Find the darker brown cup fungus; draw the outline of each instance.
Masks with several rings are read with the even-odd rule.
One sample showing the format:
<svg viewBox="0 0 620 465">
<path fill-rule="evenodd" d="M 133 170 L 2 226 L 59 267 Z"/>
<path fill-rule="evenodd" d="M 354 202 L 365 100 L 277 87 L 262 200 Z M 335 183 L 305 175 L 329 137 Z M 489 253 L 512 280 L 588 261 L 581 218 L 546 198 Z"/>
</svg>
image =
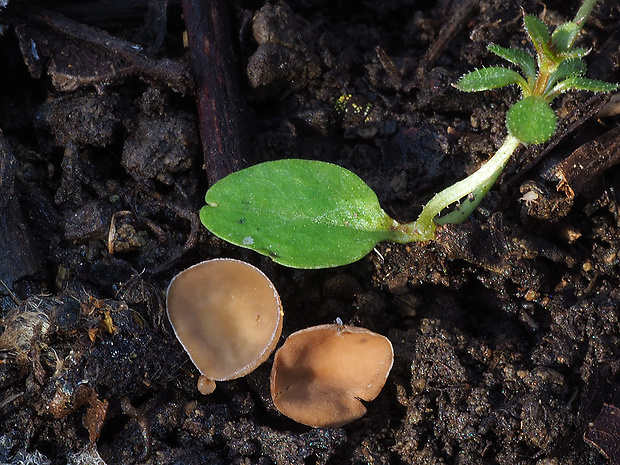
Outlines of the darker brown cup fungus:
<svg viewBox="0 0 620 465">
<path fill-rule="evenodd" d="M 167 310 L 169 319 L 177 337 L 202 375 L 198 382 L 198 389 L 204 394 L 210 394 L 215 388 L 215 381 L 229 380 L 241 377 L 251 372 L 268 358 L 278 342 L 282 328 L 283 313 L 278 293 L 269 279 L 257 268 L 244 262 L 231 259 L 215 259 L 197 264 L 178 274 L 170 283 L 167 295 Z"/>
<path fill-rule="evenodd" d="M 367 412 L 361 400 L 371 401 L 379 394 L 385 383 L 393 363 L 393 346 L 387 338 L 363 328 L 343 325 L 331 324 L 308 328 L 292 334 L 276 353 L 271 374 L 271 393 L 275 407 L 282 413 L 292 419 L 308 426 L 321 428 L 338 427 L 361 417 Z"/>
</svg>

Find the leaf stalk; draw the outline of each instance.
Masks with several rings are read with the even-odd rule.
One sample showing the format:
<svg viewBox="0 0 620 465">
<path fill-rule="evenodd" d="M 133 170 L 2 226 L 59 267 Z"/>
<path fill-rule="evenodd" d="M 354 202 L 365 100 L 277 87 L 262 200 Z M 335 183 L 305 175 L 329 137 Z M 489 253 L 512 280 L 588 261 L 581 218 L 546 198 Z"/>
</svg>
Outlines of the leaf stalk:
<svg viewBox="0 0 620 465">
<path fill-rule="evenodd" d="M 437 224 L 458 223 L 464 221 L 477 206 L 495 182 L 503 170 L 511 156 L 520 144 L 520 140 L 508 133 L 502 145 L 492 157 L 475 172 L 466 178 L 437 193 L 424 207 L 418 218 L 415 222 L 402 225 L 403 236 L 395 241 L 403 243 L 420 240 L 434 240 Z M 460 205 L 453 211 L 442 217 L 436 218 L 446 208 L 452 204 L 461 201 Z"/>
</svg>

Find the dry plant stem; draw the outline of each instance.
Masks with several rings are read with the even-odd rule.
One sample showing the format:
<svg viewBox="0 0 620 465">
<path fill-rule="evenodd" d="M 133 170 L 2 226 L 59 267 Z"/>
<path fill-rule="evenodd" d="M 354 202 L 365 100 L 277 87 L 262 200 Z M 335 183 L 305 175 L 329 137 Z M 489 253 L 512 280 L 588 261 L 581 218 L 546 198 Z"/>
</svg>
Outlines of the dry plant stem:
<svg viewBox="0 0 620 465">
<path fill-rule="evenodd" d="M 510 158 L 521 142 L 515 137 L 508 134 L 503 144 L 493 156 L 473 174 L 438 193 L 425 205 L 420 215 L 416 221 L 403 226 L 408 242 L 414 240 L 434 240 L 436 225 L 435 219 L 443 209 L 471 194 L 472 198 L 467 198 L 461 205 L 458 210 L 439 219 L 439 224 L 462 222 L 477 206 L 499 176 Z"/>
<path fill-rule="evenodd" d="M 242 168 L 248 152 L 247 131 L 243 125 L 242 110 L 243 106 L 237 78 L 237 64 L 232 51 L 229 23 L 229 3 L 222 0 L 183 0 L 183 6 L 198 105 L 199 125 L 204 157 L 204 165 L 210 186 L 229 174 Z"/>
<path fill-rule="evenodd" d="M 437 38 L 425 54 L 416 71 L 416 82 L 419 87 L 425 87 L 428 70 L 432 67 L 454 39 L 464 28 L 469 20 L 479 7 L 479 0 L 468 0 L 454 12 L 450 18 L 442 28 Z"/>
</svg>

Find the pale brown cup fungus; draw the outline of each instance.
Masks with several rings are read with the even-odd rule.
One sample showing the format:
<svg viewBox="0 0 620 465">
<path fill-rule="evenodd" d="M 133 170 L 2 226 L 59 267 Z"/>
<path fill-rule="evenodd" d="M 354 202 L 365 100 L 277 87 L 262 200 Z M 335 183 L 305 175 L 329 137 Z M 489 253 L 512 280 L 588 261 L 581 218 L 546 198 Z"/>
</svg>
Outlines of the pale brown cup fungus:
<svg viewBox="0 0 620 465">
<path fill-rule="evenodd" d="M 391 342 L 383 336 L 363 328 L 337 324 L 328 324 L 309 328 L 293 333 L 275 354 L 270 380 L 271 394 L 275 406 L 283 415 L 308 426 L 322 428 L 339 427 L 361 417 L 367 412 L 361 400 L 370 401 L 376 398 L 384 386 L 393 363 L 394 354 Z"/>
<path fill-rule="evenodd" d="M 169 284 L 167 296 L 167 313 L 174 332 L 191 359 L 202 375 L 198 382 L 199 392 L 209 395 L 215 388 L 215 381 L 230 380 L 244 376 L 251 372 L 267 359 L 273 351 L 281 334 L 283 313 L 279 295 L 270 280 L 257 268 L 244 262 L 232 259 L 214 259 L 197 264 L 178 274 Z"/>
</svg>

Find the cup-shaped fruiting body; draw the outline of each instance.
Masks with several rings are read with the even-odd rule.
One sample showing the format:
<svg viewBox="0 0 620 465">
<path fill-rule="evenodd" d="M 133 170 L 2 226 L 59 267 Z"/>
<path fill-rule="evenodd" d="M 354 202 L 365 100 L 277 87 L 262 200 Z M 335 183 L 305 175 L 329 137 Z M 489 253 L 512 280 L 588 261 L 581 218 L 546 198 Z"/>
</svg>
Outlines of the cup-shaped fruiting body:
<svg viewBox="0 0 620 465">
<path fill-rule="evenodd" d="M 247 263 L 232 259 L 214 259 L 197 264 L 178 274 L 170 283 L 167 295 L 167 313 L 175 334 L 202 375 L 198 383 L 199 390 L 204 394 L 210 394 L 215 388 L 215 382 L 239 378 L 251 372 L 269 357 L 275 348 L 282 331 L 283 312 L 279 296 L 274 286 L 262 271 Z"/>
<path fill-rule="evenodd" d="M 286 416 L 300 423 L 313 427 L 324 428 L 341 426 L 363 416 L 367 410 L 360 400 L 371 401 L 379 394 L 385 383 L 392 366 L 394 354 L 392 344 L 386 337 L 362 328 L 338 324 L 329 324 L 312 327 L 293 333 L 276 353 L 270 379 L 271 394 L 275 407 Z"/>
</svg>

